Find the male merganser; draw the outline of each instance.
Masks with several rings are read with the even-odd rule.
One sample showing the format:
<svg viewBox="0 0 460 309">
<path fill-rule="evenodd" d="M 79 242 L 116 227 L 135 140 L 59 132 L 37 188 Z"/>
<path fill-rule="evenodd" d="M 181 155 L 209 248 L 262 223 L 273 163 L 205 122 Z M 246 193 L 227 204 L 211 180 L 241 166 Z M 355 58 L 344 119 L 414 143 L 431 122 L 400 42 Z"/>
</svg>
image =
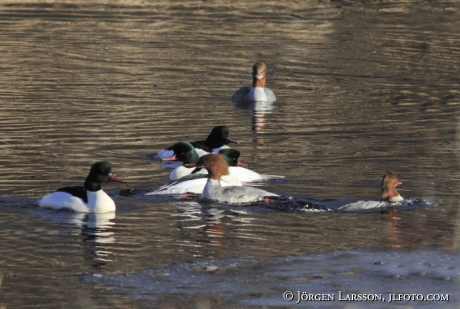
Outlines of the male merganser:
<svg viewBox="0 0 460 309">
<path fill-rule="evenodd" d="M 226 126 L 215 126 L 212 130 L 206 139 L 200 141 L 190 142 L 198 153 L 199 156 L 203 155 L 207 153 L 217 152 L 225 145 L 232 143 L 240 144 L 229 137 L 229 128 Z M 162 159 L 173 156 L 174 152 L 172 146 L 160 151 L 156 155 L 156 157 Z"/>
<path fill-rule="evenodd" d="M 271 89 L 265 87 L 267 72 L 266 64 L 262 61 L 257 61 L 253 66 L 253 87 L 243 87 L 241 88 L 233 94 L 232 101 L 236 103 L 240 103 L 258 101 L 263 101 L 272 102 L 276 101 L 276 97 Z"/>
<path fill-rule="evenodd" d="M 208 172 L 208 179 L 201 197 L 202 200 L 211 200 L 223 203 L 235 204 L 248 203 L 259 201 L 261 201 L 268 197 L 279 197 L 279 195 L 260 189 L 246 186 L 231 186 L 223 187 L 221 182 L 222 176 L 228 174 L 228 165 L 221 154 L 208 154 L 200 158 L 197 164 L 197 168 L 205 168 Z"/>
<path fill-rule="evenodd" d="M 193 168 L 199 160 L 199 156 L 196 152 L 193 146 L 189 143 L 184 142 L 180 142 L 173 145 L 174 155 L 168 158 L 163 159 L 162 161 L 174 161 L 172 162 L 182 161 L 183 165 L 176 167 L 170 174 L 170 180 L 177 180 L 185 176 L 189 175 L 195 170 L 195 173 L 207 174 L 206 168 L 197 171 Z M 237 149 L 230 148 L 221 149 L 218 153 L 223 155 L 229 166 L 229 174 L 236 177 L 241 182 L 247 182 L 262 181 L 277 178 L 283 178 L 282 176 L 266 175 L 257 173 L 246 168 L 249 165 L 239 161 L 240 153 Z"/>
<path fill-rule="evenodd" d="M 386 173 L 383 177 L 381 187 L 382 195 L 382 199 L 386 199 L 387 201 L 391 203 L 395 203 L 403 201 L 404 199 L 398 192 L 395 187 L 402 184 L 403 183 L 398 180 L 396 173 L 390 171 Z"/>
<path fill-rule="evenodd" d="M 48 195 L 41 199 L 38 203 L 39 206 L 58 210 L 67 209 L 79 212 L 94 213 L 104 213 L 114 211 L 116 210 L 115 203 L 101 188 L 101 183 L 109 181 L 125 183 L 113 176 L 111 172 L 112 166 L 110 162 L 103 161 L 105 162 L 97 162 L 93 164 L 83 186 L 77 186 L 60 188 L 55 192 Z"/>
<path fill-rule="evenodd" d="M 195 149 L 193 145 L 187 142 L 178 142 L 171 147 L 173 151 L 173 155 L 169 157 L 161 159 L 161 162 L 164 163 L 164 167 L 170 168 L 174 168 L 170 175 L 170 180 L 175 180 L 190 174 L 193 169 L 190 169 L 184 166 L 185 164 L 196 163 L 200 157 Z M 207 154 L 205 151 L 202 155 Z"/>
<path fill-rule="evenodd" d="M 225 160 L 229 166 L 229 171 L 230 175 L 234 175 L 242 182 L 251 182 L 264 181 L 277 178 L 284 178 L 284 176 L 269 175 L 265 174 L 260 174 L 251 170 L 247 168 L 249 165 L 241 162 L 238 160 L 240 156 L 240 151 L 232 148 L 225 149 L 221 149 L 218 153 L 223 155 Z"/>
</svg>

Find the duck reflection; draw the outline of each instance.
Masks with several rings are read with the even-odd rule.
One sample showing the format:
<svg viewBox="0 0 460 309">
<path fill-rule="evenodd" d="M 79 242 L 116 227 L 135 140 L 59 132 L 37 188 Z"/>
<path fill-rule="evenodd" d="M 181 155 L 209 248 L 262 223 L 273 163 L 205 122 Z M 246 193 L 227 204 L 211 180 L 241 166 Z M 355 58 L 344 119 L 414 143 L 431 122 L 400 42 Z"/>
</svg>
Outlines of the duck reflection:
<svg viewBox="0 0 460 309">
<path fill-rule="evenodd" d="M 266 126 L 266 115 L 272 112 L 274 106 L 274 102 L 262 101 L 255 101 L 251 102 L 236 103 L 237 107 L 244 109 L 252 110 L 251 118 L 252 118 L 251 128 L 254 135 L 255 146 L 259 157 L 265 157 L 265 154 L 263 152 L 264 146 L 266 142 L 264 136 L 260 134 L 265 130 Z"/>
<path fill-rule="evenodd" d="M 93 266 L 98 267 L 102 266 L 108 261 L 111 254 L 110 248 L 107 244 L 115 243 L 115 234 L 113 230 L 115 223 L 111 221 L 116 217 L 115 212 L 110 212 L 101 214 L 91 213 L 76 213 L 72 214 L 71 223 L 75 225 L 79 228 L 79 233 L 83 236 L 83 240 L 86 244 L 86 247 L 93 258 Z"/>
<path fill-rule="evenodd" d="M 390 248 L 398 248 L 403 247 L 404 241 L 402 238 L 403 233 L 401 231 L 400 227 L 401 223 L 401 219 L 398 215 L 398 211 L 393 209 L 388 209 L 380 211 L 382 218 L 386 224 L 384 231 L 385 235 L 383 241 L 385 247 Z"/>
<path fill-rule="evenodd" d="M 229 224 L 245 225 L 250 224 L 256 218 L 251 218 L 246 216 L 242 217 L 240 213 L 247 214 L 244 210 L 239 211 L 234 209 L 223 209 L 220 205 L 215 206 L 204 203 L 191 202 L 185 203 L 184 202 L 175 204 L 177 212 L 175 215 L 177 217 L 176 222 L 178 229 L 182 231 L 182 237 L 186 244 L 190 244 L 190 237 L 194 238 L 193 243 L 200 243 L 204 250 L 199 250 L 205 258 L 219 258 L 223 250 L 231 246 L 233 242 L 229 240 L 239 238 L 244 239 L 254 238 L 254 236 L 246 230 L 237 228 L 228 230 Z M 238 235 L 228 235 L 236 232 Z"/>
</svg>

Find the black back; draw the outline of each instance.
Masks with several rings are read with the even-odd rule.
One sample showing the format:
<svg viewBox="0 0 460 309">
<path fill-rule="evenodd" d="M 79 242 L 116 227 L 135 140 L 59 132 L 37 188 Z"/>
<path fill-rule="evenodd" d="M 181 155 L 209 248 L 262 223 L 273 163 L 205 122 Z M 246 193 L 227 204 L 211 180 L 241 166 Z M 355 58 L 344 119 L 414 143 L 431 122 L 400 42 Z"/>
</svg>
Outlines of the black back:
<svg viewBox="0 0 460 309">
<path fill-rule="evenodd" d="M 89 173 L 85 181 L 84 186 L 78 186 L 64 187 L 57 190 L 57 192 L 65 192 L 82 199 L 86 203 L 88 203 L 88 199 L 87 192 L 90 191 L 97 192 L 95 191 L 101 190 L 101 183 L 107 181 L 111 172 L 112 166 L 110 162 L 102 161 L 104 162 L 97 162 L 92 165 Z"/>
<path fill-rule="evenodd" d="M 84 187 L 80 186 L 73 186 L 69 187 L 66 187 L 58 189 L 57 192 L 65 192 L 70 194 L 76 197 L 81 198 L 85 203 L 89 203 L 88 202 L 87 190 Z"/>
</svg>

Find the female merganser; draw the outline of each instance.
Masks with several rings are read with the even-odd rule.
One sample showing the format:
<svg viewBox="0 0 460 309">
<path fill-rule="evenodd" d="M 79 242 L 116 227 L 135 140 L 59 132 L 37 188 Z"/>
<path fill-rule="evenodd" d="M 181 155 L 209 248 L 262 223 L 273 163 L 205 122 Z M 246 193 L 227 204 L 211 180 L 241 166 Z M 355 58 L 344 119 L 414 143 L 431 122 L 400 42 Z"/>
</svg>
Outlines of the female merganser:
<svg viewBox="0 0 460 309">
<path fill-rule="evenodd" d="M 365 210 L 381 208 L 385 208 L 389 206 L 395 206 L 402 205 L 399 203 L 404 201 L 404 198 L 400 195 L 396 189 L 396 186 L 402 184 L 398 179 L 396 173 L 392 172 L 387 172 L 383 177 L 381 185 L 381 192 L 382 190 L 381 200 L 375 200 L 359 201 L 355 202 L 342 206 L 337 209 L 339 211 L 348 211 Z"/>
<path fill-rule="evenodd" d="M 146 193 L 145 195 L 176 195 L 186 193 L 201 194 L 208 180 L 207 173 L 206 169 L 199 169 L 195 168 L 198 163 L 191 163 L 186 164 L 194 168 L 189 168 L 182 166 L 179 168 L 183 168 L 184 174 L 189 173 L 181 177 L 180 178 L 160 187 L 156 190 L 151 192 Z M 227 173 L 222 175 L 222 186 L 242 186 L 241 182 L 235 175 L 229 174 L 227 169 Z M 215 154 L 221 157 L 223 156 L 220 154 Z M 180 173 L 176 173 L 176 175 Z"/>
<path fill-rule="evenodd" d="M 114 211 L 116 210 L 115 203 L 101 188 L 101 183 L 109 181 L 116 182 L 124 182 L 114 177 L 111 172 L 112 166 L 110 162 L 103 161 L 105 162 L 97 162 L 93 164 L 83 186 L 77 186 L 60 188 L 55 192 L 48 195 L 41 199 L 38 203 L 39 206 L 58 210 L 67 209 L 79 212 L 94 213 L 104 213 Z"/>
<path fill-rule="evenodd" d="M 205 140 L 190 142 L 194 147 L 200 156 L 208 153 L 217 152 L 225 145 L 232 143 L 240 144 L 229 137 L 229 128 L 226 126 L 215 126 L 211 132 Z M 162 159 L 170 157 L 174 154 L 172 146 L 158 152 L 155 156 L 158 158 Z"/>
<path fill-rule="evenodd" d="M 395 203 L 403 201 L 404 199 L 398 192 L 395 187 L 402 184 L 403 183 L 398 180 L 396 173 L 390 171 L 386 173 L 383 177 L 381 187 L 382 195 L 382 199 L 386 199 L 387 201 L 391 203 Z"/>
<path fill-rule="evenodd" d="M 223 187 L 221 182 L 222 176 L 228 174 L 228 165 L 221 154 L 208 154 L 200 158 L 197 164 L 197 168 L 205 168 L 208 172 L 208 179 L 207 181 L 201 197 L 202 200 L 211 200 L 223 203 L 236 204 L 256 202 L 257 201 L 261 201 L 268 197 L 279 197 L 279 195 L 263 190 L 256 188 L 244 186 L 231 186 Z"/>
<path fill-rule="evenodd" d="M 236 103 L 240 103 L 258 101 L 263 101 L 272 102 L 276 101 L 276 97 L 271 89 L 265 87 L 267 72 L 266 64 L 262 61 L 257 61 L 253 66 L 253 87 L 243 87 L 241 88 L 233 94 L 232 101 Z"/>
</svg>

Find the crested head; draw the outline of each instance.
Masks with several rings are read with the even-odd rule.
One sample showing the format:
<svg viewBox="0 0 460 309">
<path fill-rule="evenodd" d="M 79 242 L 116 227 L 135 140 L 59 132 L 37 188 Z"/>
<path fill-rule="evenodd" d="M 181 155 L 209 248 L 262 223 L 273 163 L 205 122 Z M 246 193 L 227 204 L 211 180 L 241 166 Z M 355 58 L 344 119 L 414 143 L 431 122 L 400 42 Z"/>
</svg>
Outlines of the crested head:
<svg viewBox="0 0 460 309">
<path fill-rule="evenodd" d="M 111 173 L 112 169 L 112 165 L 110 162 L 106 161 L 99 161 L 101 162 L 97 162 L 92 165 L 90 170 L 90 174 L 95 174 L 100 175 L 107 176 Z"/>
<path fill-rule="evenodd" d="M 85 181 L 85 185 L 84 186 L 87 190 L 92 191 L 97 191 L 101 189 L 101 183 L 109 181 L 127 183 L 123 181 L 118 179 L 112 175 L 112 164 L 107 161 L 100 161 L 102 162 L 97 162 L 92 165 L 89 173 Z"/>
<path fill-rule="evenodd" d="M 229 134 L 230 131 L 228 126 L 215 126 L 211 131 L 209 135 L 218 136 L 222 136 L 226 137 L 229 136 L 230 132 Z"/>
<path fill-rule="evenodd" d="M 171 157 L 163 159 L 163 161 L 182 161 L 185 163 L 196 163 L 199 157 L 195 150 L 194 146 L 191 144 L 187 142 L 178 142 L 173 145 L 172 148 L 174 155 Z"/>
<path fill-rule="evenodd" d="M 223 155 L 224 159 L 230 167 L 231 166 L 248 166 L 248 164 L 243 163 L 238 160 L 240 156 L 240 151 L 237 150 L 232 148 L 223 148 L 225 149 L 221 149 L 218 153 L 222 155 Z"/>
<path fill-rule="evenodd" d="M 221 154 L 209 154 L 201 157 L 200 158 L 197 163 L 197 168 L 201 167 L 207 169 L 210 179 L 220 180 L 223 175 L 228 175 L 229 173 L 228 169 L 228 165 L 224 158 Z"/>
<path fill-rule="evenodd" d="M 396 191 L 396 186 L 401 184 L 403 183 L 398 180 L 396 173 L 390 171 L 386 173 L 383 177 L 381 187 L 382 194 L 382 198 L 389 200 L 396 197 L 400 196 L 397 190 Z"/>
<path fill-rule="evenodd" d="M 266 64 L 262 61 L 257 61 L 253 66 L 253 87 L 265 87 L 265 81 L 267 73 L 267 71 Z"/>
<path fill-rule="evenodd" d="M 230 130 L 228 126 L 217 126 L 213 128 L 211 132 L 208 136 L 206 140 L 209 143 L 213 145 L 217 145 L 218 146 L 212 148 L 214 148 L 219 147 L 225 144 L 235 143 L 238 144 L 238 142 L 234 141 L 229 137 L 230 133 Z"/>
</svg>

